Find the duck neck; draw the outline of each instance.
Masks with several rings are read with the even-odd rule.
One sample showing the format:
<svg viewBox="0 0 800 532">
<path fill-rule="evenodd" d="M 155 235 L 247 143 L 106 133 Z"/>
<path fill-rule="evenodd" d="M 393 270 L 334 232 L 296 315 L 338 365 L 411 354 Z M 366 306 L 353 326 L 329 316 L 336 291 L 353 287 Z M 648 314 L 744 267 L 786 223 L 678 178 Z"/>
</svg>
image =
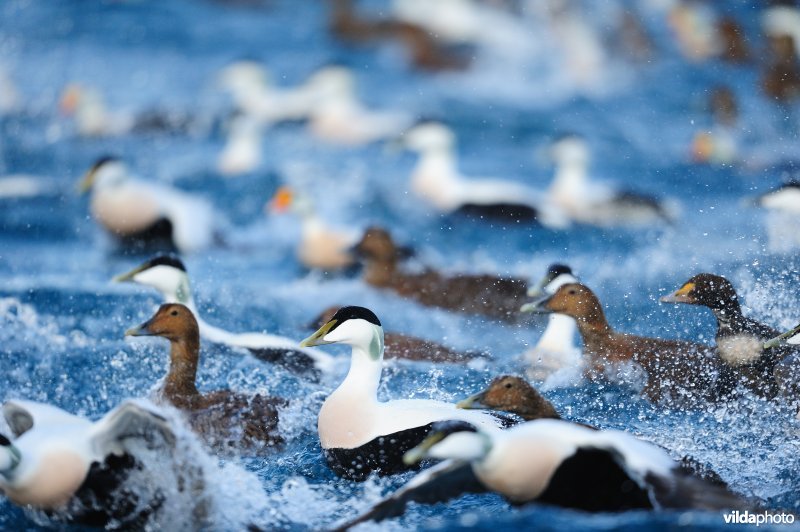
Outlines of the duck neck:
<svg viewBox="0 0 800 532">
<path fill-rule="evenodd" d="M 571 317 L 559 314 L 551 314 L 548 319 L 548 324 L 543 334 L 536 345 L 536 349 L 557 352 L 566 352 L 574 349 L 574 336 L 576 329 L 575 320 Z"/>
<path fill-rule="evenodd" d="M 196 385 L 196 378 L 199 354 L 199 335 L 195 334 L 184 338 L 171 340 L 170 355 L 170 366 L 163 390 L 164 397 L 177 406 L 185 406 L 190 403 L 191 399 L 199 395 Z"/>
<path fill-rule="evenodd" d="M 349 371 L 345 379 L 331 397 L 342 395 L 351 399 L 356 398 L 370 402 L 377 402 L 377 393 L 382 371 L 383 351 L 382 346 L 372 345 L 366 349 L 356 346 L 352 347 L 351 363 Z"/>
<path fill-rule="evenodd" d="M 397 269 L 397 258 L 370 258 L 366 263 L 364 275 L 365 281 L 370 285 L 382 287 L 389 286 L 396 275 Z"/>
<path fill-rule="evenodd" d="M 565 195 L 572 196 L 580 192 L 584 189 L 586 180 L 587 165 L 581 161 L 573 160 L 558 164 L 553 182 L 551 186 L 551 192 L 558 196 Z"/>
<path fill-rule="evenodd" d="M 597 304 L 590 311 L 579 317 L 575 317 L 575 321 L 585 343 L 590 343 L 590 340 L 608 337 L 613 331 L 608 323 L 601 307 Z"/>
<path fill-rule="evenodd" d="M 722 302 L 717 302 L 711 309 L 718 323 L 718 330 L 729 329 L 734 330 L 738 328 L 743 320 L 743 315 L 738 301 L 733 300 Z"/>
</svg>

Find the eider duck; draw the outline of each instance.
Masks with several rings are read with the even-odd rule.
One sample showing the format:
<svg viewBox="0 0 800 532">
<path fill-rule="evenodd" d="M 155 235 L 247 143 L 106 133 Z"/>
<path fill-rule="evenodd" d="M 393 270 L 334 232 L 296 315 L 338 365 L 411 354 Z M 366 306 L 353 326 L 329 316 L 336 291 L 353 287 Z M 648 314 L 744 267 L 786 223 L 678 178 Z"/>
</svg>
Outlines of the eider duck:
<svg viewBox="0 0 800 532">
<path fill-rule="evenodd" d="M 13 440 L 0 433 L 0 491 L 16 505 L 42 511 L 55 520 L 97 527 L 108 526 L 142 528 L 151 514 L 163 503 L 163 493 L 126 487 L 130 473 L 149 467 L 135 457 L 133 449 L 145 445 L 151 449 L 162 449 L 169 454 L 174 452 L 176 437 L 165 418 L 137 402 L 126 401 L 96 422 L 68 413 L 54 406 L 29 401 L 13 400 L 3 404 L 3 415 L 14 436 Z M 188 470 L 176 472 L 175 480 L 179 482 L 194 481 L 188 477 L 195 472 Z"/>
<path fill-rule="evenodd" d="M 779 362 L 773 370 L 773 374 L 780 390 L 781 397 L 788 402 L 798 407 L 797 417 L 800 419 L 800 348 L 796 347 L 800 345 L 800 323 L 796 327 L 765 342 L 763 347 L 766 351 L 784 345 L 794 348 L 794 352 Z"/>
<path fill-rule="evenodd" d="M 662 297 L 660 301 L 668 303 L 680 303 L 707 307 L 713 312 L 718 324 L 716 335 L 716 351 L 725 365 L 725 370 L 729 377 L 739 381 L 755 393 L 766 398 L 774 398 L 778 392 L 778 386 L 773 373 L 776 364 L 793 352 L 787 347 L 763 348 L 763 343 L 780 334 L 777 330 L 746 317 L 742 313 L 737 294 L 732 284 L 724 277 L 707 273 L 702 273 L 692 277 L 673 293 Z"/>
<path fill-rule="evenodd" d="M 218 83 L 231 97 L 237 111 L 265 126 L 287 121 L 299 121 L 308 118 L 314 104 L 314 98 L 308 87 L 280 88 L 273 86 L 267 69 L 260 63 L 250 60 L 239 60 L 225 67 L 218 75 Z"/>
<path fill-rule="evenodd" d="M 468 66 L 469 58 L 463 55 L 455 55 L 439 43 L 435 36 L 418 24 L 387 18 L 366 18 L 359 14 L 353 6 L 353 0 L 334 0 L 328 25 L 332 34 L 347 42 L 358 44 L 380 41 L 394 40 L 403 45 L 413 66 L 427 71 L 462 70 Z"/>
<path fill-rule="evenodd" d="M 301 346 L 313 346 L 334 343 L 348 344 L 352 347 L 351 365 L 347 377 L 325 401 L 318 416 L 318 431 L 323 452 L 330 467 L 338 475 L 355 480 L 364 480 L 373 472 L 383 475 L 396 473 L 410 468 L 402 460 L 403 454 L 421 442 L 429 432 L 434 422 L 445 420 L 460 420 L 487 430 L 497 430 L 504 424 L 501 419 L 485 412 L 457 409 L 454 404 L 432 400 L 394 400 L 383 402 L 378 400 L 377 392 L 380 381 L 384 351 L 384 336 L 381 324 L 374 312 L 362 307 L 348 306 L 340 309 L 331 320 L 302 342 Z"/>
<path fill-rule="evenodd" d="M 551 153 L 556 165 L 555 177 L 548 191 L 549 200 L 576 222 L 605 227 L 623 225 L 641 225 L 659 221 L 671 222 L 673 218 L 670 206 L 655 198 L 628 191 L 618 191 L 602 183 L 590 181 L 588 176 L 589 150 L 585 140 L 577 135 L 566 135 L 551 145 Z"/>
<path fill-rule="evenodd" d="M 411 117 L 404 112 L 382 111 L 375 111 L 365 108 L 358 100 L 355 94 L 355 79 L 351 70 L 343 66 L 326 66 L 313 74 L 306 83 L 306 87 L 314 96 L 315 102 L 310 113 L 308 126 L 311 133 L 318 138 L 325 141 L 342 145 L 357 146 L 389 138 L 394 138 L 409 127 L 412 121 Z"/>
<path fill-rule="evenodd" d="M 353 266 L 355 259 L 351 250 L 361 236 L 357 231 L 329 227 L 318 214 L 308 198 L 287 186 L 283 186 L 278 189 L 273 197 L 264 208 L 267 213 L 278 213 L 291 212 L 297 214 L 301 220 L 301 238 L 296 251 L 297 258 L 306 268 L 328 270 L 336 270 Z"/>
<path fill-rule="evenodd" d="M 114 277 L 114 282 L 132 282 L 154 288 L 160 292 L 165 303 L 180 303 L 187 306 L 193 314 L 198 324 L 201 337 L 213 343 L 221 344 L 240 349 L 245 349 L 258 359 L 280 365 L 295 373 L 304 374 L 327 373 L 333 369 L 335 362 L 331 356 L 317 349 L 297 348 L 296 341 L 286 337 L 260 332 L 233 333 L 208 324 L 202 318 L 199 314 L 192 295 L 189 277 L 183 262 L 174 256 L 160 255 L 123 274 Z"/>
<path fill-rule="evenodd" d="M 403 251 L 395 245 L 388 231 L 377 227 L 370 227 L 354 250 L 363 261 L 365 266 L 363 277 L 366 282 L 374 287 L 391 290 L 402 296 L 416 301 L 424 305 L 438 307 L 465 313 L 485 315 L 497 319 L 514 322 L 519 319 L 519 308 L 527 292 L 527 282 L 522 279 L 496 277 L 491 275 L 462 275 L 446 276 L 429 268 L 420 273 L 404 272 L 398 263 L 403 256 Z"/>
<path fill-rule="evenodd" d="M 91 212 L 96 221 L 123 243 L 142 244 L 145 248 L 154 243 L 160 243 L 183 252 L 191 252 L 211 246 L 215 240 L 215 213 L 211 205 L 204 199 L 156 182 L 142 181 L 130 177 L 127 166 L 119 158 L 107 156 L 98 159 L 86 174 L 80 184 L 81 193 L 91 191 Z"/>
<path fill-rule="evenodd" d="M 212 449 L 223 452 L 238 449 L 262 451 L 281 445 L 284 440 L 278 432 L 279 409 L 287 404 L 285 400 L 261 395 L 247 396 L 227 390 L 219 390 L 201 394 L 196 387 L 196 376 L 199 358 L 200 340 L 198 324 L 192 312 L 183 304 L 163 304 L 150 320 L 125 332 L 125 336 L 159 336 L 170 340 L 170 366 L 161 389 L 156 392 L 156 399 L 172 405 L 185 413 L 191 426 Z"/>
<path fill-rule="evenodd" d="M 707 130 L 698 132 L 695 136 L 692 143 L 692 157 L 695 162 L 716 164 L 720 165 L 734 163 L 739 157 L 738 138 L 742 135 L 737 126 L 739 115 L 738 104 L 734 92 L 727 86 L 717 86 L 711 92 L 708 99 L 708 106 L 711 119 L 711 127 Z"/>
<path fill-rule="evenodd" d="M 252 172 L 260 166 L 262 159 L 262 126 L 256 118 L 245 114 L 240 114 L 233 117 L 228 125 L 227 137 L 224 146 L 217 159 L 217 172 L 226 177 L 232 177 Z"/>
<path fill-rule="evenodd" d="M 408 483 L 360 516 L 337 528 L 343 530 L 370 520 L 378 521 L 402 515 L 408 502 L 432 504 L 449 500 L 467 493 L 496 492 L 514 505 L 540 503 L 589 512 L 615 512 L 636 510 L 689 509 L 713 511 L 754 507 L 724 488 L 702 480 L 683 469 L 662 449 L 618 430 L 598 430 L 555 419 L 541 419 L 523 423 L 503 431 L 488 431 L 457 422 L 438 423 L 420 445 L 406 453 L 404 459 L 412 463 L 427 457 L 445 461 L 417 475 Z"/>
<path fill-rule="evenodd" d="M 580 368 L 582 362 L 580 350 L 575 344 L 575 336 L 577 332 L 577 327 L 573 318 L 565 315 L 553 313 L 548 316 L 548 323 L 542 335 L 535 346 L 525 352 L 524 357 L 530 366 L 525 371 L 530 378 L 539 379 L 544 379 L 559 370 L 567 368 Z M 535 286 L 528 290 L 527 297 L 540 298 L 544 295 L 552 295 L 561 285 L 579 282 L 569 266 L 555 263 L 549 266 L 546 274 Z M 530 304 L 526 304 L 521 307 L 521 312 L 527 312 L 535 308 Z"/>
<path fill-rule="evenodd" d="M 433 341 L 419 338 L 404 334 L 391 332 L 384 332 L 384 359 L 402 359 L 416 361 L 430 361 L 440 363 L 465 363 L 473 360 L 488 358 L 488 353 L 482 352 L 465 352 L 457 351 Z M 316 319 L 312 323 L 311 329 L 317 329 L 332 319 L 341 306 L 332 306 L 327 309 Z"/>
<path fill-rule="evenodd" d="M 419 154 L 419 159 L 411 174 L 411 191 L 440 213 L 465 215 L 479 219 L 500 219 L 530 221 L 535 220 L 548 227 L 561 228 L 569 222 L 562 213 L 543 202 L 543 194 L 520 182 L 493 178 L 471 178 L 461 175 L 458 169 L 454 150 L 455 136 L 449 128 L 439 122 L 422 122 L 403 134 L 402 143 L 406 148 Z"/>
<path fill-rule="evenodd" d="M 718 390 L 722 383 L 713 380 L 721 366 L 712 347 L 690 342 L 644 337 L 615 332 L 607 322 L 600 301 L 590 289 L 580 283 L 570 283 L 562 286 L 551 296 L 542 299 L 532 305 L 531 311 L 548 313 L 553 312 L 565 314 L 575 319 L 583 341 L 583 355 L 586 362 L 586 374 L 590 379 L 602 376 L 619 363 L 636 362 L 647 373 L 647 381 L 643 391 L 644 396 L 653 402 L 694 403 L 701 399 L 713 400 L 728 392 L 727 388 Z"/>
<path fill-rule="evenodd" d="M 552 403 L 545 398 L 532 386 L 522 378 L 509 375 L 504 375 L 495 378 L 486 389 L 457 403 L 457 408 L 468 409 L 475 409 L 498 410 L 515 414 L 519 416 L 526 421 L 548 418 L 555 419 L 562 419 Z"/>
<path fill-rule="evenodd" d="M 780 211 L 792 214 L 800 214 L 800 181 L 790 181 L 776 188 L 757 197 L 755 201 L 756 205 L 762 207 L 773 210 Z"/>
</svg>

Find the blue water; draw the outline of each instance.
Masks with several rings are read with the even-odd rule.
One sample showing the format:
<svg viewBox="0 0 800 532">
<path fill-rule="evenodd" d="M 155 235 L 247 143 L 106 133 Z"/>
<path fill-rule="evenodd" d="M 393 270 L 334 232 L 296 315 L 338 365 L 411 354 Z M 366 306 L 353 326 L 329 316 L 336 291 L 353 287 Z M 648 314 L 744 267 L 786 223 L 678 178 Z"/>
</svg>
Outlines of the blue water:
<svg viewBox="0 0 800 532">
<path fill-rule="evenodd" d="M 267 330 L 300 339 L 310 332 L 303 326 L 327 305 L 349 303 L 373 308 L 388 329 L 436 339 L 461 349 L 489 349 L 496 360 L 482 368 L 388 362 L 380 392 L 382 398 L 417 397 L 455 401 L 477 391 L 498 373 L 523 371 L 519 355 L 537 339 L 543 324 L 512 327 L 422 307 L 368 287 L 357 279 L 308 273 L 294 260 L 293 243 L 300 230 L 292 217 L 264 217 L 262 206 L 290 174 L 307 176 L 309 193 L 324 216 L 341 225 L 383 224 L 401 241 L 416 247 L 420 260 L 446 271 L 485 271 L 537 279 L 552 261 L 568 262 L 603 300 L 610 322 L 621 331 L 712 342 L 715 324 L 707 310 L 659 305 L 656 299 L 699 271 L 711 271 L 731 278 L 751 315 L 781 329 L 800 319 L 800 259 L 795 251 L 775 251 L 768 239 L 769 216 L 744 204 L 744 199 L 778 184 L 785 162 L 797 158 L 798 109 L 769 102 L 758 91 L 759 68 L 711 62 L 696 64 L 682 60 L 661 12 L 650 6 L 640 10 L 658 51 L 650 63 L 635 66 L 616 59 L 590 89 L 565 80 L 551 57 L 539 54 L 522 63 L 479 51 L 474 69 L 464 74 L 430 75 L 411 71 L 398 47 L 354 48 L 342 45 L 325 32 L 325 7 L 314 1 L 273 1 L 259 7 L 231 7 L 204 1 L 118 2 L 38 2 L 10 0 L 0 3 L 0 61 L 23 93 L 24 110 L 0 119 L 0 174 L 29 173 L 53 179 L 47 194 L 25 199 L 0 199 L 0 399 L 21 398 L 47 402 L 95 420 L 126 397 L 146 397 L 167 367 L 164 341 L 123 342 L 123 330 L 146 319 L 160 301 L 155 293 L 141 287 L 113 285 L 109 279 L 144 259 L 122 255 L 88 216 L 88 201 L 75 193 L 75 182 L 97 157 L 109 152 L 125 157 L 137 174 L 208 196 L 227 218 L 229 246 L 185 257 L 198 302 L 208 321 L 231 330 Z M 351 150 L 323 145 L 298 125 L 280 126 L 265 133 L 262 169 L 241 178 L 223 179 L 213 169 L 224 139 L 222 120 L 230 108 L 213 84 L 216 71 L 243 56 L 265 61 L 281 86 L 300 83 L 321 64 L 337 61 L 356 69 L 361 98 L 368 104 L 446 120 L 458 134 L 461 166 L 465 173 L 499 175 L 545 188 L 553 170 L 538 154 L 556 134 L 571 130 L 587 136 L 594 155 L 593 176 L 679 201 L 682 213 L 675 226 L 610 230 L 582 227 L 558 231 L 512 224 L 482 225 L 440 217 L 405 192 L 414 157 L 375 145 Z M 316 385 L 218 346 L 204 344 L 199 386 L 283 395 L 295 401 L 282 423 L 288 446 L 280 455 L 217 460 L 201 453 L 212 501 L 211 529 L 240 529 L 251 522 L 267 528 L 320 529 L 355 514 L 410 478 L 405 475 L 358 484 L 335 478 L 323 463 L 316 434 L 316 410 L 346 370 L 347 350 L 332 347 L 344 360 L 339 374 Z M 545 392 L 568 418 L 625 430 L 666 447 L 673 456 L 691 455 L 713 467 L 738 492 L 763 498 L 770 507 L 799 510 L 798 424 L 788 409 L 753 398 L 690 413 L 652 407 L 627 389 L 579 383 Z M 442 506 L 412 506 L 403 518 L 382 524 L 383 528 L 491 529 L 517 527 L 552 529 L 724 528 L 720 515 L 697 513 L 591 515 L 534 506 L 514 510 L 495 495 L 464 497 Z M 76 81 L 101 88 L 110 106 L 138 111 L 166 107 L 197 115 L 207 125 L 197 134 L 80 139 L 69 120 L 58 113 L 58 96 L 65 84 Z M 739 98 L 753 164 L 725 167 L 692 165 L 687 149 L 696 130 L 710 126 L 704 104 L 708 88 L 720 83 L 730 85 Z M 0 528 L 35 528 L 47 522 L 0 499 Z M 761 49 L 757 4 L 739 3 L 734 13 Z M 586 6 L 601 32 L 609 8 Z M 373 0 L 365 5 L 379 12 L 386 4 Z"/>
</svg>

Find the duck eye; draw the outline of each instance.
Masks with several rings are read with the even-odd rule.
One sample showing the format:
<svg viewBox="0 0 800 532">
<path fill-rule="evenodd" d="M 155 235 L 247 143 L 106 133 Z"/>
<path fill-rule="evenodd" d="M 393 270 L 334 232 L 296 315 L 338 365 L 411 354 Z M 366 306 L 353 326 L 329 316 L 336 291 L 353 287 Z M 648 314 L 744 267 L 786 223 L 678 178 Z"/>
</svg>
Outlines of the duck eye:
<svg viewBox="0 0 800 532">
<path fill-rule="evenodd" d="M 512 382 L 511 384 L 510 382 L 505 384 L 505 388 L 508 389 L 512 388 Z"/>
<path fill-rule="evenodd" d="M 571 295 L 574 295 L 578 292 L 574 289 L 571 289 L 567 292 Z"/>
<path fill-rule="evenodd" d="M 173 310 L 171 313 L 172 316 L 178 316 L 178 312 L 177 310 Z"/>
</svg>

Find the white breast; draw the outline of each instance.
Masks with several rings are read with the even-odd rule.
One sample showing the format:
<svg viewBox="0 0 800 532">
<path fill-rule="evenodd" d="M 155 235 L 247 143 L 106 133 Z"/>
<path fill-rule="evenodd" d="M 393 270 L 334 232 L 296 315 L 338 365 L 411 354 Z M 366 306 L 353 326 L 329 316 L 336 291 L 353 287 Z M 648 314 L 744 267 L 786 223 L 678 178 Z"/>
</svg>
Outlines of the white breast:
<svg viewBox="0 0 800 532">
<path fill-rule="evenodd" d="M 760 356 L 762 352 L 763 342 L 754 336 L 743 334 L 723 338 L 717 341 L 717 346 L 720 357 L 726 362 L 732 366 L 739 366 L 755 362 Z"/>
</svg>

